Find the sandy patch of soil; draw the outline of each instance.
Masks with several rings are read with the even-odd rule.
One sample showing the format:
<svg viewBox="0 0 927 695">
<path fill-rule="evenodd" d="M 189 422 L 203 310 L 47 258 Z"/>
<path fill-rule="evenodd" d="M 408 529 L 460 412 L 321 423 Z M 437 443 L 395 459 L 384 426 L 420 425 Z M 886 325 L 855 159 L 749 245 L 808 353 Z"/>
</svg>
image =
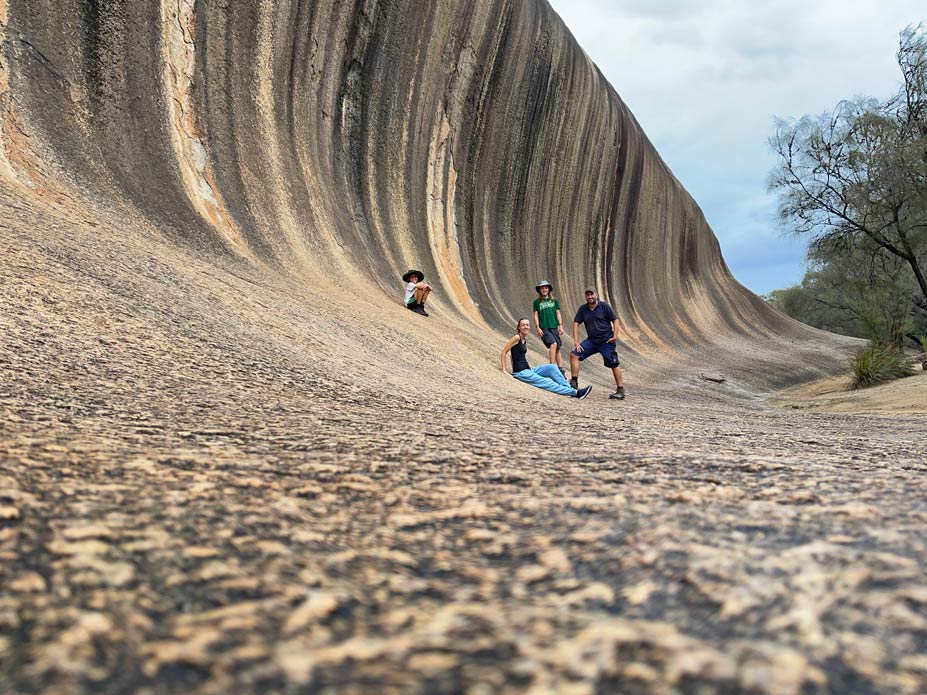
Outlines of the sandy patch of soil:
<svg viewBox="0 0 927 695">
<path fill-rule="evenodd" d="M 768 401 L 771 405 L 782 408 L 807 410 L 813 412 L 848 413 L 927 413 L 927 372 L 916 366 L 914 376 L 859 390 L 848 390 L 849 375 L 830 377 L 793 387 L 778 392 Z"/>
</svg>

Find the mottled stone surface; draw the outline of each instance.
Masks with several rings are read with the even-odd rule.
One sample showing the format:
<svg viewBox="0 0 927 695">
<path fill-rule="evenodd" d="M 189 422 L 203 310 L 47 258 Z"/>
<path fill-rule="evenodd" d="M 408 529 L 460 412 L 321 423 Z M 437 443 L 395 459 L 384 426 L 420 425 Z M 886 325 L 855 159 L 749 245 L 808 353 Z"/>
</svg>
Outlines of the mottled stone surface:
<svg viewBox="0 0 927 695">
<path fill-rule="evenodd" d="M 498 336 L 462 323 L 449 327 L 442 311 L 425 320 L 391 302 L 370 306 L 245 262 L 222 266 L 179 250 L 150 229 L 111 222 L 92 223 L 4 196 L 0 200 L 0 335 L 0 691 L 7 693 L 645 693 L 922 693 L 927 685 L 924 657 L 927 629 L 925 416 L 821 415 L 766 407 L 756 386 L 733 377 L 712 385 L 690 368 L 628 363 L 629 399 L 619 404 L 605 400 L 604 369 L 589 365 L 584 373 L 598 385 L 584 402 L 553 396 L 515 382 L 495 369 Z"/>
<path fill-rule="evenodd" d="M 237 3 L 183 0 L 5 0 L 0 95 L 4 155 L 0 170 L 44 199 L 74 198 L 147 223 L 191 253 L 257 263 L 299 276 L 329 272 L 364 283 L 371 292 L 397 294 L 396 279 L 407 267 L 420 267 L 439 289 L 432 300 L 450 317 L 506 329 L 528 309 L 538 277 L 551 279 L 571 314 L 589 282 L 622 311 L 625 349 L 664 360 L 709 347 L 715 368 L 746 341 L 757 348 L 750 364 L 782 385 L 833 367 L 834 360 L 819 350 L 823 337 L 770 310 L 731 278 L 701 211 L 665 166 L 622 101 L 543 0 L 289 0 Z M 781 345 L 783 335 L 817 343 Z M 784 366 L 782 350 L 801 354 Z"/>
<path fill-rule="evenodd" d="M 0 0 L 0 693 L 348 693 L 717 694 L 923 693 L 927 688 L 925 416 L 836 415 L 766 406 L 770 388 L 834 370 L 847 344 L 777 316 L 732 281 L 697 207 L 671 176 L 622 104 L 543 2 L 290 2 Z M 536 275 L 552 276 L 568 307 L 590 277 L 616 305 L 628 328 L 622 349 L 630 398 L 619 404 L 605 399 L 609 376 L 593 359 L 581 376 L 596 387 L 585 401 L 553 397 L 498 372 L 498 353 L 512 319 L 525 312 Z M 401 308 L 395 277 L 409 265 L 422 266 L 438 288 L 429 320 Z"/>
</svg>

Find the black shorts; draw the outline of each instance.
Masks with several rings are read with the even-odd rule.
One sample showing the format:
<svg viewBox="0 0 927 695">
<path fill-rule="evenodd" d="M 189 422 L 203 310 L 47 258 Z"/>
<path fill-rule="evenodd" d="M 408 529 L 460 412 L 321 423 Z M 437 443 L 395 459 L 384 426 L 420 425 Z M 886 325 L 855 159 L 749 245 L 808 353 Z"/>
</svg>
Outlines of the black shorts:
<svg viewBox="0 0 927 695">
<path fill-rule="evenodd" d="M 562 339 L 557 329 L 542 329 L 542 340 L 544 344 L 548 348 L 555 344 L 560 348 L 562 345 Z"/>
</svg>

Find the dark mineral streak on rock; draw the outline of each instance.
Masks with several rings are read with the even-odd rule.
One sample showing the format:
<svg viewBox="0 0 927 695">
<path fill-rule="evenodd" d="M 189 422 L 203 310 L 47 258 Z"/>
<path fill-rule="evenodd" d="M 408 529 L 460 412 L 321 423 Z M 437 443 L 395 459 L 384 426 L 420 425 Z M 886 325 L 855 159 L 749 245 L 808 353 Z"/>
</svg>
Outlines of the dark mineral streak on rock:
<svg viewBox="0 0 927 695">
<path fill-rule="evenodd" d="M 544 1 L 536 0 L 0 0 L 0 693 L 21 694 L 429 693 L 567 695 L 622 693 L 799 695 L 927 692 L 925 416 L 840 415 L 773 409 L 763 399 L 771 387 L 832 371 L 851 342 L 801 326 L 774 312 L 731 278 L 701 211 L 666 168 L 632 115 Z M 568 327 L 584 286 L 592 281 L 619 311 L 629 397 L 609 402 L 611 375 L 592 359 L 580 376 L 597 387 L 585 401 L 551 396 L 498 372 L 498 352 L 517 317 L 528 315 L 538 277 L 554 281 Z M 398 277 L 419 266 L 436 288 L 427 319 L 402 308 Z M 532 363 L 545 358 L 532 335 Z"/>
<path fill-rule="evenodd" d="M 82 197 L 138 212 L 184 247 L 235 253 L 298 273 L 324 263 L 393 292 L 393 279 L 409 264 L 421 266 L 442 289 L 442 304 L 505 329 L 531 298 L 532 277 L 551 277 L 569 308 L 586 282 L 594 282 L 622 311 L 629 347 L 644 354 L 670 346 L 707 347 L 724 335 L 769 342 L 807 332 L 771 311 L 732 280 L 702 213 L 673 177 L 620 99 L 545 2 L 434 2 L 400 1 L 229 3 L 213 0 L 144 2 L 10 0 L 5 49 L 16 114 L 28 127 L 29 139 L 6 145 L 55 169 L 52 178 L 79 185 Z M 776 359 L 761 359 L 775 373 Z"/>
</svg>

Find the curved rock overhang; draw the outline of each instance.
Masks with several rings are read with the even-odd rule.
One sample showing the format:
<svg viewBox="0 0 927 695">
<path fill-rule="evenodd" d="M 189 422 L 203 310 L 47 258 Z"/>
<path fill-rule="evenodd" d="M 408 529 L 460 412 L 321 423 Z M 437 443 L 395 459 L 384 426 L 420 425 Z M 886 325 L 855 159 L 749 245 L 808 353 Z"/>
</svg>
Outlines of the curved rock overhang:
<svg viewBox="0 0 927 695">
<path fill-rule="evenodd" d="M 627 349 L 656 359 L 695 348 L 797 337 L 827 339 L 771 310 L 732 278 L 702 212 L 658 155 L 631 113 L 544 0 L 353 0 L 260 0 L 240 4 L 222 0 L 0 0 L 2 60 L 0 64 L 1 172 L 35 196 L 79 198 L 85 206 L 132 211 L 190 253 L 237 257 L 297 276 L 331 272 L 394 295 L 398 275 L 409 266 L 421 267 L 440 289 L 436 300 L 462 320 L 506 330 L 530 305 L 536 278 L 551 278 L 566 307 L 566 320 L 589 282 L 620 310 Z"/>
</svg>

